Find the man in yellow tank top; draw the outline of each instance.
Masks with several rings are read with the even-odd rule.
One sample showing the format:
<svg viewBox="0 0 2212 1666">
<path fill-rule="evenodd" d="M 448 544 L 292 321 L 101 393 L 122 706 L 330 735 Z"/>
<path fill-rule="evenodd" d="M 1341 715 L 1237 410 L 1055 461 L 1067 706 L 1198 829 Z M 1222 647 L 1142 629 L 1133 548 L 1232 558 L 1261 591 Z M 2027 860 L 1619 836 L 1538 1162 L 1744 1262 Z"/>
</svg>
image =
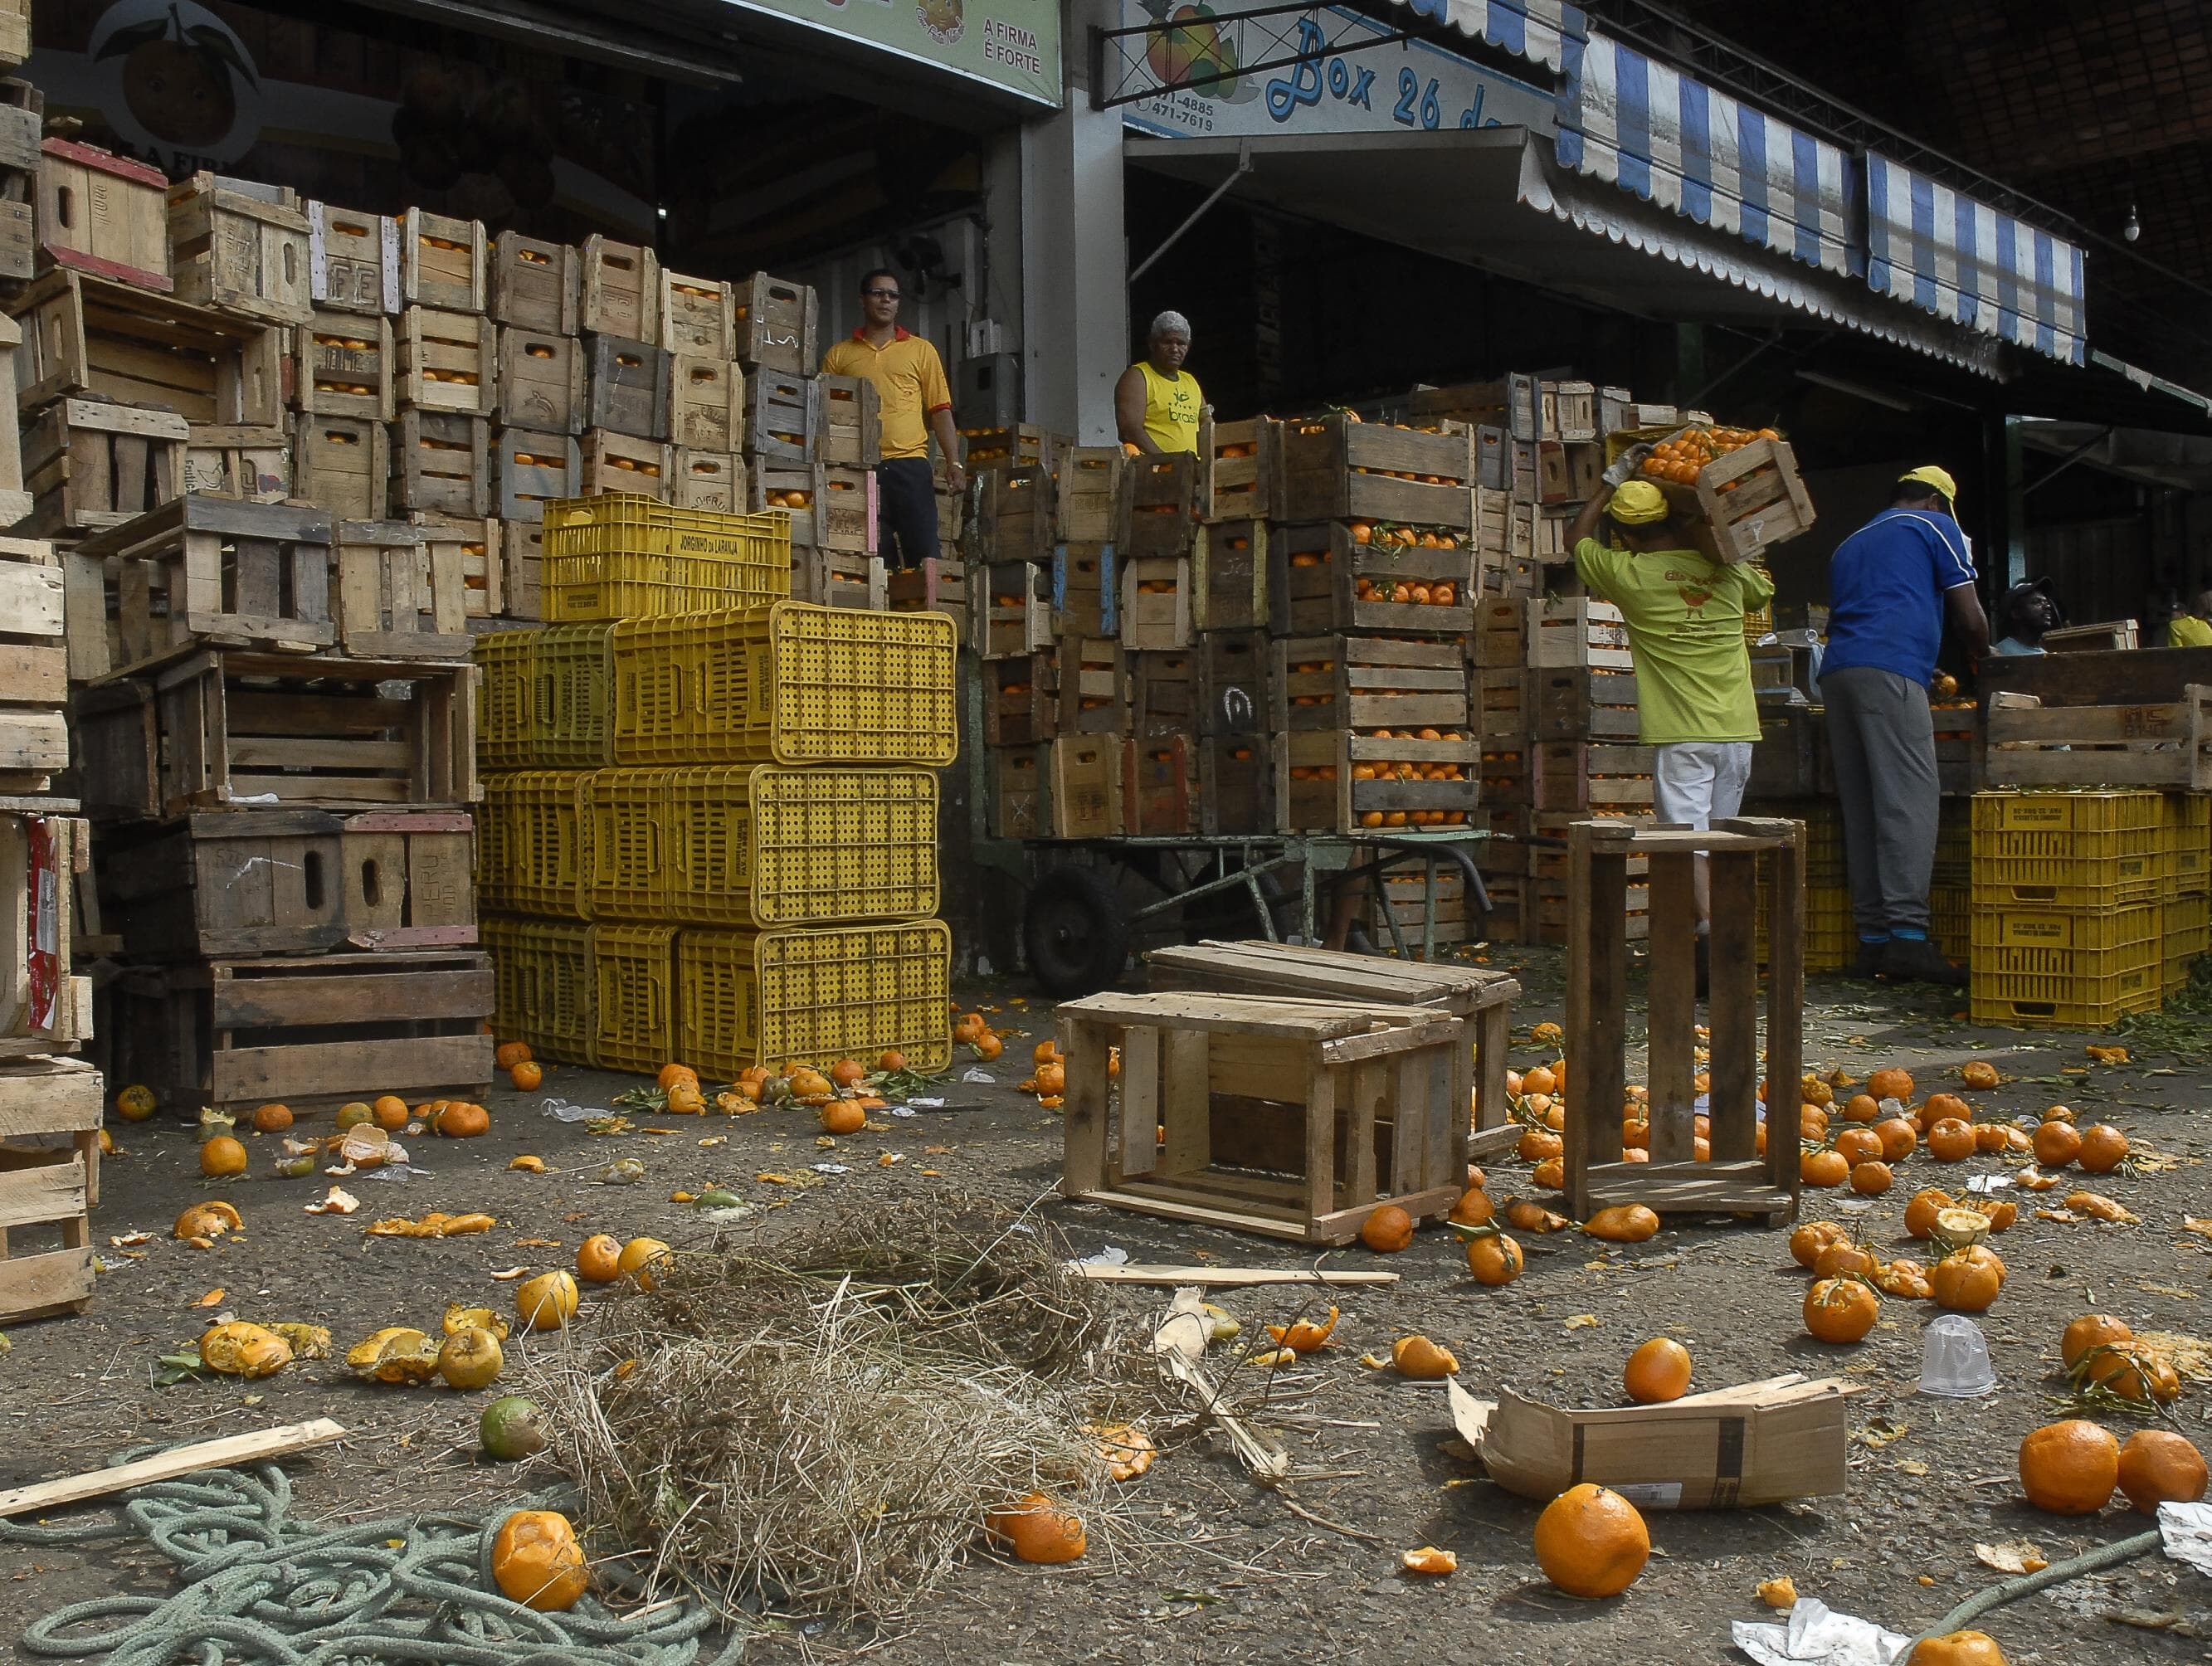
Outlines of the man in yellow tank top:
<svg viewBox="0 0 2212 1666">
<path fill-rule="evenodd" d="M 1182 366 L 1190 347 L 1190 327 L 1182 314 L 1170 311 L 1160 313 L 1151 324 L 1146 358 L 1131 366 L 1118 380 L 1115 392 L 1117 427 L 1121 441 L 1143 453 L 1196 453 L 1204 400 L 1199 383 Z"/>
</svg>

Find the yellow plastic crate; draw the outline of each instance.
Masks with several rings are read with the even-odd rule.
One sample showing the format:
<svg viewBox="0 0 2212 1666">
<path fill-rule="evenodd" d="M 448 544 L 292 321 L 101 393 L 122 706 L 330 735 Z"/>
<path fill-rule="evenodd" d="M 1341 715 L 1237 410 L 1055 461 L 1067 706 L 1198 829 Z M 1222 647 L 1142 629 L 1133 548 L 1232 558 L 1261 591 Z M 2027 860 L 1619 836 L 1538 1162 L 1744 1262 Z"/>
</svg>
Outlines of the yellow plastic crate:
<svg viewBox="0 0 2212 1666">
<path fill-rule="evenodd" d="M 482 921 L 479 939 L 494 962 L 496 987 L 495 1026 L 498 1039 L 525 1041 L 538 1058 L 573 1063 L 589 1063 L 592 1037 L 592 984 L 588 945 L 591 927 L 580 922 L 495 917 Z"/>
<path fill-rule="evenodd" d="M 678 1051 L 696 1068 L 725 1077 L 755 1063 L 772 1067 L 794 1061 L 825 1066 L 848 1055 L 871 1064 L 884 1050 L 896 1049 L 914 1068 L 939 1072 L 951 1063 L 949 1024 L 951 932 L 941 920 L 757 933 L 684 931 L 678 939 Z"/>
<path fill-rule="evenodd" d="M 2160 909 L 2156 903 L 2107 910 L 2078 910 L 2023 909 L 1985 905 L 1978 891 L 1971 915 L 1971 940 L 1978 961 L 1982 950 L 2020 948 L 2095 952 L 2154 942 L 2161 936 Z"/>
<path fill-rule="evenodd" d="M 570 623 L 678 615 L 769 603 L 788 596 L 791 574 L 791 517 L 787 510 L 739 514 L 679 508 L 640 494 L 605 494 L 549 502 L 544 509 L 543 606 L 549 622 Z"/>
<path fill-rule="evenodd" d="M 2155 900 L 2162 890 L 2163 795 L 2154 791 L 2081 791 L 1978 793 L 1973 799 L 1971 872 L 1977 909 L 2014 905 L 2069 909 L 2108 909 Z"/>
<path fill-rule="evenodd" d="M 593 920 L 676 924 L 684 919 L 672 909 L 668 890 L 668 861 L 674 845 L 673 830 L 668 825 L 665 769 L 622 768 L 591 771 L 579 778 L 579 801 L 585 824 L 585 850 L 580 882 L 582 909 Z"/>
<path fill-rule="evenodd" d="M 532 693 L 531 666 L 536 629 L 492 632 L 477 638 L 471 655 L 483 672 L 477 704 L 476 754 L 478 769 L 487 771 L 518 769 L 530 767 L 533 760 L 530 745 Z"/>
<path fill-rule="evenodd" d="M 580 772 L 534 770 L 487 776 L 477 818 L 477 866 L 479 902 L 489 909 L 572 919 L 585 918 L 581 879 L 586 866 L 586 824 L 581 814 L 579 787 L 585 776 Z"/>
<path fill-rule="evenodd" d="M 611 623 L 589 623 L 550 627 L 532 633 L 535 639 L 531 672 L 532 690 L 530 737 L 532 767 L 544 769 L 593 769 L 612 763 L 613 675 Z"/>
<path fill-rule="evenodd" d="M 2196 894 L 2169 897 L 2163 906 L 2162 979 L 2165 990 L 2169 993 L 2188 984 L 2194 962 L 2212 948 L 2212 897 Z"/>
<path fill-rule="evenodd" d="M 654 1074 L 661 1065 L 675 1058 L 675 997 L 672 949 L 677 933 L 673 927 L 595 925 L 589 932 L 592 1031 L 590 1062 L 601 1068 Z"/>
<path fill-rule="evenodd" d="M 874 919 L 908 919 L 933 915 L 940 903 L 937 854 L 938 780 L 922 769 L 796 769 L 758 765 L 688 767 L 666 772 L 665 821 L 676 847 L 667 870 L 668 903 L 678 921 L 763 929 Z"/>
<path fill-rule="evenodd" d="M 2161 825 L 2162 875 L 2167 894 L 2197 895 L 2212 891 L 2212 794 L 2171 793 L 2163 794 L 2164 812 Z"/>
<path fill-rule="evenodd" d="M 1976 793 L 1972 799 L 1972 827 L 1974 835 L 1997 832 L 2074 833 L 2087 839 L 2112 836 L 2108 850 L 2090 850 L 2093 854 L 2139 854 L 2157 848 L 2154 835 L 2165 816 L 2160 792 L 2147 790 L 2069 788 L 2034 791 L 1992 791 Z"/>
<path fill-rule="evenodd" d="M 1931 888 L 1929 898 L 1930 936 L 1945 957 L 1959 962 L 1967 961 L 1971 953 L 1971 923 L 1972 906 L 1968 888 L 1964 883 L 1948 884 L 1939 882 Z"/>
<path fill-rule="evenodd" d="M 2106 1029 L 2129 1013 L 2157 1009 L 2163 994 L 2160 968 L 2154 962 L 2105 977 L 1996 973 L 1983 970 L 1983 952 L 1978 949 L 1970 986 L 1969 1012 L 1973 1020 L 2039 1028 Z"/>
<path fill-rule="evenodd" d="M 769 606 L 622 622 L 613 630 L 617 763 L 695 764 L 722 763 L 951 764 L 957 753 L 956 633 L 951 619 L 938 612 L 893 614 L 782 602 Z"/>
</svg>

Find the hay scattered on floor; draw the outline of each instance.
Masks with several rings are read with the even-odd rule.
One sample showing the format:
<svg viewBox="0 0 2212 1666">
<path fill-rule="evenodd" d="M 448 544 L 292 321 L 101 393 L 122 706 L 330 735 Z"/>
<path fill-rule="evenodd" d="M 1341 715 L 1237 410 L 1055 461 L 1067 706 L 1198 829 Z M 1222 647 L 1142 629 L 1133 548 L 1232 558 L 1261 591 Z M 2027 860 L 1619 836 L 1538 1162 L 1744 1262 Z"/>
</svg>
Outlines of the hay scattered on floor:
<svg viewBox="0 0 2212 1666">
<path fill-rule="evenodd" d="M 1104 1457 L 1082 1426 L 1141 1414 L 1158 1389 L 1144 1350 L 1112 1322 L 1100 1291 L 1065 1271 L 1066 1247 L 1042 1220 L 981 1200 L 952 1198 L 829 1220 L 776 1245 L 681 1256 L 651 1292 L 631 1289 L 594 1307 L 562 1350 L 533 1350 L 524 1368 L 529 1389 L 553 1416 L 553 1452 L 585 1495 L 588 1523 L 651 1554 L 644 1580 L 656 1595 L 699 1590 L 727 1607 L 848 1614 L 894 1623 L 912 1614 L 952 1566 L 979 1547 L 983 1513 L 1010 1498 L 1045 1490 L 1085 1514 L 1095 1556 L 1111 1536 Z"/>
</svg>

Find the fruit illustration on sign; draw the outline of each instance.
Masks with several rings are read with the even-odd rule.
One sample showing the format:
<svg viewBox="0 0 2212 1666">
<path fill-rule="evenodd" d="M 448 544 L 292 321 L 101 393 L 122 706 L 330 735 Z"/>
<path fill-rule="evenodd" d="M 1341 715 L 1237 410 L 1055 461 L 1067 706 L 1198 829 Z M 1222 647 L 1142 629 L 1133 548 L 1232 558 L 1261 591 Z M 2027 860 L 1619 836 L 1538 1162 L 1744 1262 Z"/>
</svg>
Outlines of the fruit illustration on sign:
<svg viewBox="0 0 2212 1666">
<path fill-rule="evenodd" d="M 122 88 L 131 116 L 156 137 L 185 147 L 212 145 L 229 133 L 239 115 L 234 75 L 257 88 L 258 82 L 233 36 L 211 22 L 186 23 L 173 3 L 163 15 L 116 29 L 97 49 L 96 60 L 123 58 Z"/>
<path fill-rule="evenodd" d="M 1173 0 L 1144 0 L 1145 10 L 1157 23 L 1168 26 L 1148 38 L 1146 53 L 1148 65 L 1164 83 L 1200 82 L 1189 89 L 1223 100 L 1234 100 L 1239 83 L 1239 64 L 1235 48 L 1218 22 L 1213 8 L 1201 1 L 1176 4 Z"/>
</svg>

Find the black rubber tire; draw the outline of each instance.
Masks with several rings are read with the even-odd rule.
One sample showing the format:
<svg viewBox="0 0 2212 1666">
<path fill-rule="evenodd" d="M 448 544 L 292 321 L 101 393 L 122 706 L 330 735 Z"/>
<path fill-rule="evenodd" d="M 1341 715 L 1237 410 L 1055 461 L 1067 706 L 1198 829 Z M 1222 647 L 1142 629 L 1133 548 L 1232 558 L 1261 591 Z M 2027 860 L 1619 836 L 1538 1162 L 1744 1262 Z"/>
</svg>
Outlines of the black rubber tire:
<svg viewBox="0 0 2212 1666">
<path fill-rule="evenodd" d="M 1043 874 L 1030 891 L 1023 919 L 1023 942 L 1030 970 L 1045 989 L 1058 998 L 1075 998 L 1097 993 L 1115 983 L 1125 968 L 1129 947 L 1128 920 L 1118 891 L 1106 873 L 1096 868 L 1070 866 L 1054 868 Z"/>
</svg>

